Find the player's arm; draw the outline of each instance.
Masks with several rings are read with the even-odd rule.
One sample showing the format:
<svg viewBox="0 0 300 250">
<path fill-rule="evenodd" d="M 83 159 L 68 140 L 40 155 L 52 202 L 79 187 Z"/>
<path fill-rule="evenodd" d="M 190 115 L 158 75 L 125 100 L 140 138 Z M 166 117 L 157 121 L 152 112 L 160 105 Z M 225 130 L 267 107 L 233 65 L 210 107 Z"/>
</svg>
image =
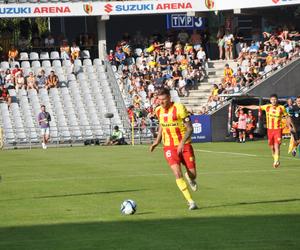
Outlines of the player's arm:
<svg viewBox="0 0 300 250">
<path fill-rule="evenodd" d="M 162 129 L 161 125 L 159 125 L 158 134 L 156 139 L 152 145 L 150 147 L 150 152 L 153 152 L 156 147 L 161 143 L 162 137 Z"/>
<path fill-rule="evenodd" d="M 178 154 L 181 154 L 183 150 L 184 146 L 187 141 L 191 137 L 193 132 L 193 128 L 191 120 L 189 116 L 187 116 L 184 120 L 184 125 L 186 128 L 186 132 L 183 138 L 178 146 L 177 151 Z"/>
<path fill-rule="evenodd" d="M 241 108 L 245 108 L 253 110 L 257 110 L 261 107 L 257 105 L 249 105 L 247 106 L 238 106 Z"/>
</svg>

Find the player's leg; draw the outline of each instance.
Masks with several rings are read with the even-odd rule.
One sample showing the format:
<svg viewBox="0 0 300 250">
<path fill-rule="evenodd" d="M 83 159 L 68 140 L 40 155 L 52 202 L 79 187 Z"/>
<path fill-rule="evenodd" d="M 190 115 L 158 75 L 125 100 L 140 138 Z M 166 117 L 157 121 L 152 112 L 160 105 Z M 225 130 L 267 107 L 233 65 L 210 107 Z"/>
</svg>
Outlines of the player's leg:
<svg viewBox="0 0 300 250">
<path fill-rule="evenodd" d="M 274 161 L 273 166 L 274 168 L 278 168 L 280 164 L 279 157 L 280 159 L 280 145 L 281 144 L 277 143 L 275 144 L 274 145 Z"/>
<path fill-rule="evenodd" d="M 243 142 L 245 142 L 246 137 L 246 133 L 245 130 L 243 130 L 242 135 Z"/>
<path fill-rule="evenodd" d="M 277 130 L 276 131 L 275 129 L 273 138 L 274 144 L 274 162 L 273 166 L 274 168 L 278 168 L 280 164 L 280 159 L 279 161 L 280 155 L 280 148 L 282 136 L 282 130 L 280 129 Z"/>
<path fill-rule="evenodd" d="M 42 147 L 44 150 L 45 146 L 45 129 L 43 128 L 41 128 L 41 133 Z"/>
<path fill-rule="evenodd" d="M 197 173 L 196 169 L 195 158 L 193 148 L 190 144 L 186 144 L 184 147 L 181 159 L 181 162 L 185 165 L 186 169 L 185 177 L 189 184 L 192 190 L 195 191 L 197 190 L 197 185 L 196 181 Z"/>
<path fill-rule="evenodd" d="M 47 149 L 47 145 L 49 140 L 49 133 L 47 133 L 49 132 L 45 133 L 44 138 L 44 145 L 45 143 L 44 149 Z"/>
<path fill-rule="evenodd" d="M 242 142 L 242 132 L 239 128 L 239 142 Z"/>
<path fill-rule="evenodd" d="M 167 161 L 175 177 L 177 186 L 182 193 L 184 197 L 187 201 L 189 205 L 189 209 L 196 209 L 197 207 L 191 196 L 186 183 L 182 175 L 182 173 L 180 165 L 180 159 L 178 155 L 177 154 L 177 149 L 175 148 L 173 149 L 164 149 L 164 154 Z"/>
</svg>

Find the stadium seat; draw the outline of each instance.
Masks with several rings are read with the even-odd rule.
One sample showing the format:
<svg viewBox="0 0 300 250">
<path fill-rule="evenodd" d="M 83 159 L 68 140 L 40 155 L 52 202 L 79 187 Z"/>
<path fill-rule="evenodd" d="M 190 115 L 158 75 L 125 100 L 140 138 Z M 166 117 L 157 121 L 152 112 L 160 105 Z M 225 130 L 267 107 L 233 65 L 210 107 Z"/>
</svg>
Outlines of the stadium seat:
<svg viewBox="0 0 300 250">
<path fill-rule="evenodd" d="M 97 58 L 96 57 L 93 61 L 93 65 L 97 66 L 98 65 L 103 65 L 103 61 L 101 59 Z"/>
<path fill-rule="evenodd" d="M 31 66 L 34 68 L 38 68 L 36 67 L 40 68 L 41 66 L 40 61 L 32 61 Z"/>
<path fill-rule="evenodd" d="M 55 60 L 52 62 L 52 66 L 55 67 L 61 67 L 61 61 L 59 60 Z"/>
<path fill-rule="evenodd" d="M 92 66 L 92 62 L 91 59 L 84 59 L 83 61 L 83 65 L 86 66 Z"/>
<path fill-rule="evenodd" d="M 67 80 L 70 81 L 76 81 L 76 78 L 74 74 L 68 74 L 67 76 Z"/>
<path fill-rule="evenodd" d="M 15 68 L 15 67 L 17 64 L 20 68 L 20 62 L 16 61 L 12 61 L 14 62 L 11 62 L 11 68 Z"/>
<path fill-rule="evenodd" d="M 1 68 L 4 69 L 9 69 L 10 68 L 10 64 L 6 61 L 2 61 L 1 64 Z"/>
<path fill-rule="evenodd" d="M 50 59 L 49 54 L 48 52 L 41 52 L 40 55 L 40 59 L 43 60 L 49 60 Z"/>
<path fill-rule="evenodd" d="M 50 59 L 55 60 L 56 59 L 60 59 L 60 57 L 59 52 L 55 51 L 51 51 L 50 55 Z"/>
<path fill-rule="evenodd" d="M 29 57 L 27 52 L 20 52 L 20 56 L 19 60 L 22 60 L 20 61 L 25 60 L 29 60 Z"/>
<path fill-rule="evenodd" d="M 43 61 L 42 62 L 42 67 L 47 68 L 51 67 L 51 63 L 50 60 L 45 60 Z"/>
<path fill-rule="evenodd" d="M 90 54 L 89 50 L 85 50 L 81 51 L 81 58 L 85 59 L 89 59 L 90 58 Z"/>
<path fill-rule="evenodd" d="M 74 65 L 77 66 L 82 66 L 82 64 L 81 60 L 77 59 L 75 60 L 74 61 Z"/>
<path fill-rule="evenodd" d="M 30 68 L 31 67 L 29 61 L 23 61 L 21 62 L 21 66 L 23 69 Z"/>
<path fill-rule="evenodd" d="M 69 60 L 63 60 L 62 63 L 63 66 L 71 66 L 72 64 L 73 63 Z"/>
<path fill-rule="evenodd" d="M 37 52 L 30 52 L 29 56 L 30 60 L 39 60 L 39 56 Z"/>
</svg>

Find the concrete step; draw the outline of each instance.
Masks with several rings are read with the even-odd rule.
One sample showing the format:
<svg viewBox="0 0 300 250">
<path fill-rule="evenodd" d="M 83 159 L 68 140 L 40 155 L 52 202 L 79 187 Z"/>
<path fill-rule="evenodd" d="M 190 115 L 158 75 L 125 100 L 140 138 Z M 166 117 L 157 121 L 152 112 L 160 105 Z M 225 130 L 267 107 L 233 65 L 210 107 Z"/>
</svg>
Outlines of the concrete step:
<svg viewBox="0 0 300 250">
<path fill-rule="evenodd" d="M 208 99 L 208 96 L 202 96 L 204 97 L 199 98 L 201 97 L 193 98 L 189 98 L 185 99 L 181 98 L 181 102 L 185 104 L 201 105 L 204 103 L 206 103 Z"/>
<path fill-rule="evenodd" d="M 194 90 L 189 92 L 189 97 L 199 97 L 203 96 L 210 95 L 211 90 L 209 89 L 205 90 Z"/>
</svg>

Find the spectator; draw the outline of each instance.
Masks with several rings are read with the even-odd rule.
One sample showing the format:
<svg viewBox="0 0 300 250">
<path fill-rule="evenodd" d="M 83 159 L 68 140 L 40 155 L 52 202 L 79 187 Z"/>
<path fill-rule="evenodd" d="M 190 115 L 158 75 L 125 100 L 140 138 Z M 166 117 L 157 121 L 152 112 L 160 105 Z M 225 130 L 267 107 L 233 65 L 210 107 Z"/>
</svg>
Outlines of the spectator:
<svg viewBox="0 0 300 250">
<path fill-rule="evenodd" d="M 47 149 L 47 145 L 49 141 L 50 137 L 50 125 L 51 117 L 50 115 L 46 110 L 45 104 L 41 106 L 41 111 L 38 116 L 38 122 L 40 126 L 42 139 L 42 147 L 43 149 Z"/>
<path fill-rule="evenodd" d="M 123 133 L 120 131 L 118 126 L 115 126 L 111 136 L 107 140 L 105 144 L 102 144 L 107 146 L 112 145 L 125 145 L 127 144 L 124 137 Z"/>
<path fill-rule="evenodd" d="M 182 44 L 186 44 L 189 38 L 189 37 L 188 33 L 184 30 L 182 29 L 178 34 L 177 38 L 180 43 Z"/>
<path fill-rule="evenodd" d="M 254 115 L 253 114 L 252 110 L 249 110 L 248 113 L 246 121 L 246 133 L 249 137 L 250 140 L 253 140 L 254 138 L 254 131 L 256 127 L 256 119 Z"/>
<path fill-rule="evenodd" d="M 218 32 L 217 35 L 218 42 L 219 54 L 219 59 L 222 60 L 223 60 L 224 52 L 225 39 L 224 36 L 225 35 L 224 31 L 224 27 L 220 27 Z"/>
<path fill-rule="evenodd" d="M 115 60 L 117 64 L 117 66 L 122 65 L 123 65 L 126 58 L 125 54 L 120 47 L 115 54 Z"/>
<path fill-rule="evenodd" d="M 178 92 L 179 96 L 187 96 L 186 87 L 186 80 L 181 76 L 180 75 L 178 82 Z"/>
<path fill-rule="evenodd" d="M 19 54 L 18 50 L 17 49 L 14 45 L 11 45 L 11 47 L 8 52 L 8 61 L 9 63 L 14 62 L 17 58 Z"/>
<path fill-rule="evenodd" d="M 63 40 L 62 43 L 61 47 L 60 45 L 61 58 L 64 60 L 70 60 L 70 48 L 67 42 L 67 40 Z"/>
<path fill-rule="evenodd" d="M 21 73 L 16 75 L 15 82 L 15 88 L 18 93 L 19 88 L 20 89 L 26 89 L 25 79 L 22 72 Z"/>
<path fill-rule="evenodd" d="M 44 43 L 46 48 L 53 48 L 55 44 L 55 40 L 51 33 L 50 32 L 46 38 L 45 37 Z"/>
<path fill-rule="evenodd" d="M 245 143 L 246 137 L 246 132 L 247 120 L 248 116 L 247 115 L 242 108 L 238 108 L 235 112 L 235 114 L 238 119 L 238 126 L 237 126 L 239 134 L 239 142 L 241 143 Z"/>
<path fill-rule="evenodd" d="M 226 30 L 225 37 L 224 35 L 224 40 L 225 56 L 226 60 L 232 60 L 233 58 L 233 46 L 234 38 L 233 34 L 231 34 L 229 30 Z"/>
<path fill-rule="evenodd" d="M 58 75 L 55 75 L 54 71 L 51 71 L 48 77 L 47 78 L 46 86 L 45 86 L 48 91 L 51 88 L 57 88 L 58 86 L 59 80 L 57 76 Z"/>
<path fill-rule="evenodd" d="M 8 109 L 10 106 L 11 102 L 11 98 L 8 92 L 7 88 L 4 87 L 6 86 L 0 85 L 0 102 L 6 102 L 8 105 Z"/>
<path fill-rule="evenodd" d="M 190 42 L 193 46 L 195 50 L 197 50 L 201 47 L 202 43 L 202 39 L 200 34 L 199 34 L 197 30 L 193 30 L 193 32 L 190 39 Z"/>
<path fill-rule="evenodd" d="M 5 85 L 6 89 L 14 89 L 14 79 L 10 69 L 7 69 L 5 73 L 4 79 L 5 83 Z"/>
<path fill-rule="evenodd" d="M 26 79 L 27 91 L 30 89 L 36 89 L 38 92 L 38 88 L 36 84 L 36 78 L 33 73 L 34 72 L 30 72 Z"/>
<path fill-rule="evenodd" d="M 236 53 L 236 57 L 240 57 L 239 56 L 242 50 L 244 43 L 244 36 L 240 29 L 237 29 L 237 31 L 234 37 L 235 45 Z"/>
<path fill-rule="evenodd" d="M 42 69 L 39 73 L 37 77 L 37 85 L 39 89 L 44 88 L 45 88 L 47 84 L 47 80 L 48 80 L 45 74 L 45 71 Z"/>
<path fill-rule="evenodd" d="M 76 42 L 72 42 L 71 51 L 71 59 L 73 63 L 74 61 L 74 60 L 78 59 L 80 55 L 80 49 L 77 45 Z"/>
</svg>

